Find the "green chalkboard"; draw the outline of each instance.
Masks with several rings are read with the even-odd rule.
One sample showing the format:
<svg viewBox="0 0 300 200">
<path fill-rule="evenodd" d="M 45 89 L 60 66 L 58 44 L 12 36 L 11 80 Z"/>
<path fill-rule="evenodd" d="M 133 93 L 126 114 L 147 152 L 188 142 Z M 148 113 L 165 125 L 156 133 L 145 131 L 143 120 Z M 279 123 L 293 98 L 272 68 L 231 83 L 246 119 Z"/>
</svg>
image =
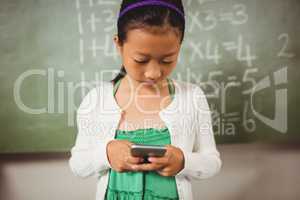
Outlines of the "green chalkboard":
<svg viewBox="0 0 300 200">
<path fill-rule="evenodd" d="M 75 140 L 76 134 L 75 111 L 83 97 L 97 80 L 110 80 L 118 71 L 121 63 L 111 37 L 116 33 L 116 20 L 120 1 L 102 0 L 0 0 L 0 119 L 1 123 L 0 152 L 4 153 L 21 152 L 56 152 L 69 151 Z M 299 58 L 300 48 L 300 27 L 298 21 L 300 17 L 300 2 L 296 0 L 226 0 L 222 1 L 212 0 L 184 0 L 187 22 L 186 37 L 184 41 L 178 65 L 171 78 L 195 83 L 202 87 L 206 94 L 210 104 L 217 143 L 226 143 L 247 142 L 259 140 L 266 141 L 294 141 L 300 139 L 297 123 L 299 93 L 296 80 L 300 80 Z"/>
</svg>

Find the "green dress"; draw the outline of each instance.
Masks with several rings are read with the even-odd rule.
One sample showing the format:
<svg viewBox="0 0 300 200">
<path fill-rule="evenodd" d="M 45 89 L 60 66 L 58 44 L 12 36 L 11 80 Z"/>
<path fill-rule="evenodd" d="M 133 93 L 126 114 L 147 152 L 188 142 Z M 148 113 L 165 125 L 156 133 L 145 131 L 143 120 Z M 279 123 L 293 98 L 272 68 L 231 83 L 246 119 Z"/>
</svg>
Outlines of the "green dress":
<svg viewBox="0 0 300 200">
<path fill-rule="evenodd" d="M 109 171 L 109 177 L 108 186 L 106 190 L 105 196 L 105 200 L 179 200 L 176 183 L 175 176 L 167 177 L 159 175 L 156 171 L 147 171 L 135 172 L 131 171 L 125 172 L 118 172 L 110 168 Z M 134 143 L 138 144 L 161 145 L 171 144 L 169 131 L 167 127 L 161 129 L 149 128 L 126 131 L 127 130 L 116 130 L 115 139 L 123 140 L 127 140 Z M 174 86 L 171 80 L 167 78 L 169 85 L 169 91 L 172 98 L 174 94 Z M 120 80 L 115 84 L 114 93 L 115 94 L 120 82 Z"/>
</svg>

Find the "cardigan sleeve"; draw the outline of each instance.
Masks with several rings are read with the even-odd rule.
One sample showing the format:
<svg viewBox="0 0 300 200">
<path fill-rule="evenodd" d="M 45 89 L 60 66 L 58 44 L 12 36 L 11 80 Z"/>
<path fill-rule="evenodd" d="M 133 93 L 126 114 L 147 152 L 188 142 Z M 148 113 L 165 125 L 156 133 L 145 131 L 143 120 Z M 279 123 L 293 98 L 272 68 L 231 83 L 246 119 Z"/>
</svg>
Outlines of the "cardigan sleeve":
<svg viewBox="0 0 300 200">
<path fill-rule="evenodd" d="M 96 89 L 93 89 L 85 96 L 78 109 L 76 114 L 77 124 L 77 134 L 75 144 L 71 149 L 71 156 L 69 160 L 69 165 L 72 172 L 77 176 L 83 177 L 87 177 L 92 175 L 99 176 L 102 171 L 111 168 L 111 166 L 108 160 L 106 152 L 106 148 L 109 141 L 107 140 L 102 140 L 97 137 L 97 133 L 94 131 L 98 129 L 95 125 L 95 116 L 97 111 L 95 111 L 96 106 L 98 99 L 99 94 Z"/>
<path fill-rule="evenodd" d="M 183 153 L 184 157 L 184 168 L 175 176 L 185 176 L 189 179 L 193 179 L 197 180 L 211 177 L 215 175 L 220 171 L 222 164 L 219 151 L 217 150 L 212 127 L 211 116 L 210 110 L 205 95 L 198 85 L 196 87 L 192 95 L 194 109 L 195 111 L 195 119 L 194 123 L 195 131 L 195 138 L 192 153 L 184 149 L 181 149 Z"/>
</svg>

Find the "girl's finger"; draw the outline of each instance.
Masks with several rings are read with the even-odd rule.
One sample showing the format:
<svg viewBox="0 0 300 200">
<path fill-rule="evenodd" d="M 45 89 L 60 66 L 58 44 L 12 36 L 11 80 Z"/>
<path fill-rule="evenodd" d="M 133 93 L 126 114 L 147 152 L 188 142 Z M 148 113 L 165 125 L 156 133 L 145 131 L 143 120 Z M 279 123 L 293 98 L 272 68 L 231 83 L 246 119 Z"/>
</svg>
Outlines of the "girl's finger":
<svg viewBox="0 0 300 200">
<path fill-rule="evenodd" d="M 138 164 L 143 162 L 143 158 L 137 157 L 129 156 L 126 158 L 126 162 L 133 164 Z"/>
<path fill-rule="evenodd" d="M 133 168 L 139 171 L 153 171 L 161 169 L 163 166 L 161 165 L 159 165 L 155 163 L 144 163 L 146 164 L 135 165 Z"/>
<path fill-rule="evenodd" d="M 160 164 L 167 164 L 168 158 L 166 157 L 149 157 L 148 160 L 153 163 Z"/>
</svg>

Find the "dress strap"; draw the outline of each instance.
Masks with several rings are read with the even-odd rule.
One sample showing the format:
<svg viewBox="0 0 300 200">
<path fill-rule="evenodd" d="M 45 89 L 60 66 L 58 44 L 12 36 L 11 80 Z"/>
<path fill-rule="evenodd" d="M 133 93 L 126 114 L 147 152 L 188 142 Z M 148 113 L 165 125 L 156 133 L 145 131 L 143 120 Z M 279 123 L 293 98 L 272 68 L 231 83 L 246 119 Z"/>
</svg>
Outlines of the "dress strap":
<svg viewBox="0 0 300 200">
<path fill-rule="evenodd" d="M 174 98 L 175 90 L 175 88 L 172 80 L 168 78 L 167 78 L 169 93 L 172 99 Z M 116 81 L 114 85 L 113 91 L 114 97 L 116 93 L 118 88 L 119 88 L 120 82 L 121 84 L 121 79 L 119 79 L 118 81 L 117 79 L 117 83 Z"/>
<path fill-rule="evenodd" d="M 121 79 L 119 79 L 118 81 L 117 79 L 117 83 L 116 81 L 113 88 L 113 91 L 114 97 L 116 93 L 118 88 L 119 88 L 120 82 L 121 84 Z"/>
<path fill-rule="evenodd" d="M 172 99 L 174 98 L 175 91 L 175 87 L 172 80 L 168 78 L 167 79 L 168 83 L 169 93 Z"/>
</svg>

